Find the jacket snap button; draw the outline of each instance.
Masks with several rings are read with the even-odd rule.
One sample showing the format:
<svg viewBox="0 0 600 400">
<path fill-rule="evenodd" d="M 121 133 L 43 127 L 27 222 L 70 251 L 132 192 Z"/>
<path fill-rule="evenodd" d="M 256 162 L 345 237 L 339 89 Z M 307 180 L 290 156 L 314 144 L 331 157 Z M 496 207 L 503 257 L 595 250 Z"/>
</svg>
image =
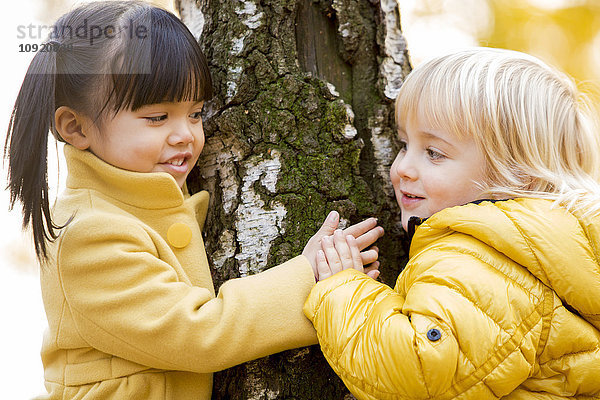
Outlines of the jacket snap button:
<svg viewBox="0 0 600 400">
<path fill-rule="evenodd" d="M 433 328 L 435 329 L 430 329 L 427 333 L 427 335 L 428 339 L 432 341 L 436 341 L 440 339 L 441 337 L 441 332 L 437 329 Z"/>
<path fill-rule="evenodd" d="M 183 223 L 174 223 L 168 228 L 167 235 L 167 239 L 171 246 L 175 248 L 184 248 L 190 243 L 192 235 L 192 231 L 190 227 Z"/>
</svg>

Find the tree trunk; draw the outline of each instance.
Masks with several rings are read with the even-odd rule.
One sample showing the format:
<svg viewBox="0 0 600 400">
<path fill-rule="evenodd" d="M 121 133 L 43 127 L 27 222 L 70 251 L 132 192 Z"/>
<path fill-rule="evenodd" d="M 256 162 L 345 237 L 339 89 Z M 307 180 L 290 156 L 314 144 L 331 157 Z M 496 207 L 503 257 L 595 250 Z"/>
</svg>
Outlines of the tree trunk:
<svg viewBox="0 0 600 400">
<path fill-rule="evenodd" d="M 187 181 L 191 192 L 206 188 L 211 194 L 210 210 L 205 229 L 205 241 L 216 287 L 230 279 L 260 272 L 300 254 L 308 239 L 315 233 L 330 210 L 339 210 L 343 224 L 355 223 L 370 216 L 376 216 L 387 233 L 379 242 L 382 281 L 392 286 L 405 261 L 399 216 L 388 174 L 397 149 L 395 137 L 393 100 L 404 77 L 410 69 L 395 0 L 228 0 L 177 0 L 176 5 L 183 20 L 197 37 L 209 61 L 216 94 L 205 106 L 206 145 L 197 168 Z M 215 374 L 214 399 L 343 399 L 351 397 L 341 382 L 330 369 L 317 346 L 277 354 Z"/>
</svg>

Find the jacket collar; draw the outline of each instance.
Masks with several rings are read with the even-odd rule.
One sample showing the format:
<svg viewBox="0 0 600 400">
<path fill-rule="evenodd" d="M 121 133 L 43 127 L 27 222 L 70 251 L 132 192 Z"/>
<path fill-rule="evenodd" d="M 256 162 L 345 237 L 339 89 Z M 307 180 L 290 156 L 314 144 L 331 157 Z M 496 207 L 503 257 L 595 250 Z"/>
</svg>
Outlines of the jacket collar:
<svg viewBox="0 0 600 400">
<path fill-rule="evenodd" d="M 408 247 L 410 247 L 410 244 L 417 228 L 419 226 L 425 222 L 429 218 L 423 218 L 416 216 L 410 216 L 407 226 L 407 231 Z M 501 201 L 505 201 L 505 199 L 480 199 L 464 204 L 479 204 L 483 202 L 489 202 L 493 203 Z"/>
<path fill-rule="evenodd" d="M 436 241 L 453 233 L 459 233 L 451 243 L 452 251 L 462 252 L 467 248 L 478 254 L 485 254 L 485 259 L 497 257 L 493 254 L 499 254 L 526 269 L 535 277 L 555 292 L 560 299 L 598 329 L 600 329 L 600 296 L 595 295 L 600 287 L 600 257 L 597 250 L 600 246 L 600 215 L 589 215 L 582 209 L 568 210 L 552 199 L 532 198 L 516 198 L 494 202 L 484 201 L 459 207 L 451 207 L 434 214 L 416 232 L 411 245 L 411 254 L 415 255 L 432 246 Z M 484 247 L 472 247 L 471 239 L 483 243 Z M 465 242 L 464 237 L 472 238 Z"/>
<path fill-rule="evenodd" d="M 407 226 L 407 232 L 409 245 L 415 233 L 416 228 L 420 225 L 427 220 L 427 218 L 423 218 L 416 216 L 411 216 L 409 219 Z"/>
<path fill-rule="evenodd" d="M 80 150 L 70 145 L 65 145 L 64 149 L 68 170 L 66 186 L 73 189 L 84 188 L 98 191 L 125 204 L 146 209 L 163 209 L 181 206 L 184 202 L 187 192 L 186 188 L 182 191 L 175 180 L 170 174 L 161 172 L 153 173 L 140 173 L 117 168 L 103 161 L 90 152 Z"/>
</svg>

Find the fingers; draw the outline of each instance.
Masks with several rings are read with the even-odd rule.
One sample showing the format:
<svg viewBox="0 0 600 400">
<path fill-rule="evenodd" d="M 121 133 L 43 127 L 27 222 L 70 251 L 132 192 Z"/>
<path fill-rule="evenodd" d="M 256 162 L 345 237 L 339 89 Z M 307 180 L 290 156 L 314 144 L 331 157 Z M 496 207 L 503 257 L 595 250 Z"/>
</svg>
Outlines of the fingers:
<svg viewBox="0 0 600 400">
<path fill-rule="evenodd" d="M 322 250 L 318 250 L 316 258 L 317 270 L 318 275 L 316 280 L 320 281 L 332 276 L 331 270 L 327 262 L 325 254 Z"/>
<path fill-rule="evenodd" d="M 370 271 L 377 270 L 379 269 L 380 263 L 379 261 L 376 261 L 370 265 L 369 266 L 364 268 L 365 273 Z"/>
<path fill-rule="evenodd" d="M 339 224 L 339 215 L 337 211 L 331 211 L 328 215 L 326 219 L 317 233 L 317 235 L 332 235 L 337 228 Z"/>
<path fill-rule="evenodd" d="M 378 226 L 374 228 L 359 236 L 355 236 L 357 240 L 357 245 L 360 250 L 364 249 L 376 242 L 379 238 L 383 236 L 385 232 L 384 231 L 383 227 Z"/>
<path fill-rule="evenodd" d="M 331 236 L 323 237 L 321 244 L 322 244 L 322 250 L 324 253 L 332 274 L 336 274 L 342 270 L 342 263 L 339 256 L 334 244 L 333 238 Z"/>
<path fill-rule="evenodd" d="M 354 268 L 353 256 L 349 245 L 341 229 L 334 232 L 334 247 L 338 254 L 341 264 L 342 270 L 352 268 Z M 360 265 L 362 271 L 362 262 Z M 358 248 L 355 250 L 358 251 Z"/>
<path fill-rule="evenodd" d="M 311 237 L 304 248 L 302 253 L 309 261 L 317 278 L 318 274 L 316 262 L 316 256 L 317 252 L 321 246 L 322 237 L 331 235 L 339 225 L 339 215 L 337 211 L 331 211 L 317 233 Z"/>
<path fill-rule="evenodd" d="M 346 238 L 341 230 L 336 230 L 333 235 L 333 238 L 330 236 L 322 238 L 322 248 L 332 273 L 335 274 L 343 270 L 353 268 L 362 272 L 362 258 L 354 238 L 349 234 Z M 349 239 L 353 241 L 350 242 L 346 241 Z"/>
<path fill-rule="evenodd" d="M 335 211 L 331 211 L 319 231 L 311 240 L 320 240 L 321 249 L 316 253 L 316 267 L 319 281 L 346 269 L 352 268 L 365 273 L 374 279 L 379 275 L 378 248 L 374 246 L 365 251 L 364 250 L 384 235 L 384 229 L 378 225 L 376 218 L 369 218 L 344 230 L 337 229 L 339 222 L 339 214 Z M 370 265 L 367 269 L 362 265 Z"/>
<path fill-rule="evenodd" d="M 371 230 L 377 226 L 377 218 L 369 218 L 349 227 L 344 230 L 344 235 L 351 235 L 357 238 Z"/>
<path fill-rule="evenodd" d="M 366 275 L 370 277 L 375 280 L 377 279 L 377 278 L 380 274 L 379 270 L 374 270 L 372 271 L 366 272 Z"/>
<path fill-rule="evenodd" d="M 381 272 L 378 270 L 380 263 L 377 259 L 378 257 L 378 250 L 379 250 L 376 246 L 372 246 L 368 251 L 360 252 L 362 261 L 364 265 L 370 264 L 369 266 L 364 268 L 364 273 L 373 279 L 377 279 Z"/>
<path fill-rule="evenodd" d="M 365 268 L 364 270 L 365 274 L 374 279 L 376 279 L 380 275 L 380 271 L 378 269 L 380 264 L 378 260 L 371 265 L 370 266 Z"/>
<path fill-rule="evenodd" d="M 360 255 L 361 255 L 362 265 L 366 265 L 370 264 L 374 262 L 378 259 L 378 250 L 379 250 L 376 246 L 372 246 L 369 250 L 361 252 Z"/>
<path fill-rule="evenodd" d="M 374 246 L 366 251 L 360 252 L 357 245 L 357 240 L 351 235 L 344 236 L 341 230 L 336 230 L 333 236 L 327 236 L 322 238 L 322 249 L 317 252 L 317 262 L 318 280 L 322 280 L 339 272 L 346 269 L 353 268 L 368 275 L 371 278 L 376 279 L 380 273 L 378 269 L 380 264 L 377 260 L 378 256 L 378 248 Z M 369 267 L 363 268 L 365 264 L 370 264 Z"/>
<path fill-rule="evenodd" d="M 356 240 L 352 235 L 347 235 L 346 240 L 350 249 L 351 253 L 352 262 L 355 269 L 362 272 L 363 270 L 363 260 L 357 245 Z"/>
<path fill-rule="evenodd" d="M 373 218 L 369 218 L 347 228 L 343 232 L 344 236 L 351 235 L 357 238 L 357 245 L 360 251 L 373 244 L 378 239 L 384 235 L 384 228 L 377 226 L 377 219 Z M 321 227 L 314 237 L 320 239 L 324 236 L 332 235 L 339 225 L 339 213 L 336 211 L 331 211 Z"/>
</svg>

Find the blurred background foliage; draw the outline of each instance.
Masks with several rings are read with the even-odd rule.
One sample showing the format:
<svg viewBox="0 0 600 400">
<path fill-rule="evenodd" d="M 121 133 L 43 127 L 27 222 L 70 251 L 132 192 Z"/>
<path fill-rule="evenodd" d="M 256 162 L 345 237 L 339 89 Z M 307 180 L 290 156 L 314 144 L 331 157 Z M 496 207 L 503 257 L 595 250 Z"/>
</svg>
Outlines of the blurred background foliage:
<svg viewBox="0 0 600 400">
<path fill-rule="evenodd" d="M 600 108 L 600 1 L 596 0 L 398 0 L 403 30 L 406 36 L 413 66 L 432 56 L 454 49 L 469 46 L 485 46 L 512 49 L 532 54 L 568 73 L 593 100 L 597 109 Z"/>
</svg>

